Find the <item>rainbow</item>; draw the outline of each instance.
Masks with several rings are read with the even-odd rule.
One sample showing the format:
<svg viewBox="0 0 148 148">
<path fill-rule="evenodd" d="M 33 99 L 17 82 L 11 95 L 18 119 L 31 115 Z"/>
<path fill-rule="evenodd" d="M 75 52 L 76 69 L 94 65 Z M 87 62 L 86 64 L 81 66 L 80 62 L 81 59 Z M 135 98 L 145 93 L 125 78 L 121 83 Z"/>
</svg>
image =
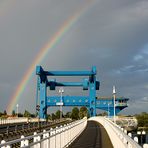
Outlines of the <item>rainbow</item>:
<svg viewBox="0 0 148 148">
<path fill-rule="evenodd" d="M 51 50 L 59 43 L 61 39 L 70 29 L 86 11 L 91 5 L 90 4 L 95 1 L 89 0 L 88 0 L 83 7 L 80 8 L 79 11 L 78 11 L 63 24 L 60 28 L 53 36 L 46 45 L 42 48 L 40 50 L 33 62 L 30 66 L 26 73 L 24 75 L 21 81 L 18 86 L 14 92 L 12 96 L 9 100 L 9 102 L 7 106 L 7 112 L 10 114 L 15 107 L 23 92 L 31 78 L 35 70 L 36 65 L 40 64 L 47 55 L 50 50 Z"/>
</svg>

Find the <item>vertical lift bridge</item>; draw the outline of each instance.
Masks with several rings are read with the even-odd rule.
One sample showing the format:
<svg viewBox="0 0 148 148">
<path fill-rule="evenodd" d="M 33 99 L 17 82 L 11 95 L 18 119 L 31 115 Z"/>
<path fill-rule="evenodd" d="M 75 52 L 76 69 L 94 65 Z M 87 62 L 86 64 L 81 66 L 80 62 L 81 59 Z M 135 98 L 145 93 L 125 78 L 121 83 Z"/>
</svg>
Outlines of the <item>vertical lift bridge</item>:
<svg viewBox="0 0 148 148">
<path fill-rule="evenodd" d="M 36 70 L 36 74 L 38 75 L 37 84 L 37 99 L 39 96 L 39 104 L 37 105 L 39 112 L 39 117 L 42 118 L 46 118 L 47 114 L 47 108 L 51 106 L 57 106 L 60 102 L 61 99 L 60 96 L 47 96 L 47 88 L 49 87 L 50 90 L 55 90 L 57 86 L 58 87 L 68 87 L 66 86 L 73 87 L 82 87 L 83 89 L 84 90 L 88 90 L 90 95 L 86 96 L 62 96 L 62 105 L 65 106 L 85 106 L 88 108 L 90 116 L 95 116 L 96 114 L 96 109 L 101 109 L 107 111 L 109 116 L 113 116 L 114 112 L 113 113 L 114 107 L 113 97 L 96 97 L 96 90 L 99 90 L 100 82 L 96 80 L 96 76 L 97 72 L 96 71 L 96 67 L 92 67 L 91 71 L 44 71 L 42 67 L 37 65 Z M 48 75 L 50 78 L 53 76 L 66 76 L 64 77 L 71 76 L 84 76 L 88 78 L 84 78 L 81 82 L 57 82 L 56 79 L 52 79 L 48 79 Z M 116 114 L 128 106 L 127 104 L 128 98 L 121 97 L 117 97 L 116 100 L 116 111 L 115 109 Z"/>
<path fill-rule="evenodd" d="M 84 106 L 88 107 L 90 115 L 91 116 L 95 116 L 96 114 L 96 90 L 99 90 L 100 82 L 96 80 L 96 76 L 97 72 L 96 71 L 96 67 L 94 66 L 91 71 L 44 71 L 42 67 L 41 66 L 37 66 L 36 69 L 36 74 L 38 75 L 37 84 L 37 99 L 38 97 L 38 93 L 40 98 L 39 102 L 40 107 L 39 114 L 40 118 L 46 118 L 47 114 L 47 108 L 50 106 L 55 106 L 57 101 L 58 102 L 60 101 L 60 97 L 58 96 L 47 96 L 47 87 L 51 88 L 49 89 L 51 90 L 55 90 L 57 86 L 67 87 L 65 86 L 73 87 L 71 86 L 78 87 L 83 87 L 83 90 L 89 90 L 89 96 L 63 96 L 62 101 L 63 99 L 63 106 Z M 56 79 L 52 79 L 48 80 L 48 76 L 52 77 L 53 76 L 86 76 L 89 78 L 84 78 L 82 82 L 56 82 Z"/>
</svg>

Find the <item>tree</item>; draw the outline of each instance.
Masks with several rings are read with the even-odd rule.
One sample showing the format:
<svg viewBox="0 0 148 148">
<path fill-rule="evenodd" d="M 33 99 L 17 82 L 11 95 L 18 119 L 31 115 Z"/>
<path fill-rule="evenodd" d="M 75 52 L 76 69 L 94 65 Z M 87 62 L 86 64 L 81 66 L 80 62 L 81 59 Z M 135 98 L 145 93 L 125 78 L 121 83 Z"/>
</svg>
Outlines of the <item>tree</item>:
<svg viewBox="0 0 148 148">
<path fill-rule="evenodd" d="M 79 119 L 79 109 L 76 107 L 75 106 L 72 110 L 71 118 L 77 120 Z"/>
<path fill-rule="evenodd" d="M 54 120 L 56 119 L 56 116 L 53 112 L 51 116 L 53 121 Z"/>
<path fill-rule="evenodd" d="M 87 108 L 83 106 L 83 107 L 80 108 L 79 115 L 80 119 L 84 118 L 82 117 L 87 117 L 88 113 Z"/>
<path fill-rule="evenodd" d="M 22 113 L 18 113 L 18 117 L 23 117 L 23 114 Z"/>
<path fill-rule="evenodd" d="M 52 120 L 52 116 L 49 114 L 48 113 L 47 118 L 48 120 Z"/>
<path fill-rule="evenodd" d="M 30 114 L 31 119 L 32 118 L 35 118 L 37 116 L 34 114 Z"/>
<path fill-rule="evenodd" d="M 16 114 L 14 109 L 12 112 L 12 113 L 13 118 Z"/>
<path fill-rule="evenodd" d="M 148 113 L 144 112 L 143 112 L 140 114 L 136 115 L 136 116 L 138 123 L 138 127 L 148 127 Z"/>
<path fill-rule="evenodd" d="M 29 111 L 25 110 L 24 115 L 24 117 L 31 117 L 31 115 Z"/>
<path fill-rule="evenodd" d="M 3 114 L 2 111 L 1 113 L 0 111 L 0 118 Z"/>
<path fill-rule="evenodd" d="M 71 112 L 67 112 L 65 115 L 65 118 L 71 118 Z"/>
<path fill-rule="evenodd" d="M 59 110 L 57 110 L 55 114 L 57 119 L 61 119 L 60 118 L 61 111 Z"/>
<path fill-rule="evenodd" d="M 7 114 L 6 110 L 4 110 L 4 114 L 2 115 L 6 116 Z"/>
</svg>

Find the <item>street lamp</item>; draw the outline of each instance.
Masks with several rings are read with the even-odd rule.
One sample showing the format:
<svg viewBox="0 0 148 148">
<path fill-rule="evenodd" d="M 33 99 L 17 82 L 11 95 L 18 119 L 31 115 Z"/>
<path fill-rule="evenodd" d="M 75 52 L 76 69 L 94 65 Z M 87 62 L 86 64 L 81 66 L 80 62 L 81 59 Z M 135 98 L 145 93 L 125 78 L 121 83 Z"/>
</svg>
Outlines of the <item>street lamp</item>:
<svg viewBox="0 0 148 148">
<path fill-rule="evenodd" d="M 114 124 L 116 122 L 115 119 L 115 103 L 116 93 L 115 86 L 113 86 L 113 92 L 114 104 Z"/>
<path fill-rule="evenodd" d="M 144 130 L 142 131 L 137 131 L 137 135 L 140 135 L 138 136 L 140 139 L 139 138 L 140 142 L 138 142 L 142 145 L 145 141 L 146 136 L 145 138 L 146 132 Z"/>
<path fill-rule="evenodd" d="M 110 103 L 108 103 L 108 119 L 110 115 L 110 108 L 109 110 Z"/>
<path fill-rule="evenodd" d="M 60 121 L 62 118 L 62 110 L 63 102 L 62 97 L 64 96 L 62 96 L 64 92 L 64 88 L 62 86 L 59 90 L 60 96 Z"/>
<path fill-rule="evenodd" d="M 18 109 L 19 105 L 18 104 L 16 105 L 17 111 L 17 118 L 18 116 Z"/>
</svg>

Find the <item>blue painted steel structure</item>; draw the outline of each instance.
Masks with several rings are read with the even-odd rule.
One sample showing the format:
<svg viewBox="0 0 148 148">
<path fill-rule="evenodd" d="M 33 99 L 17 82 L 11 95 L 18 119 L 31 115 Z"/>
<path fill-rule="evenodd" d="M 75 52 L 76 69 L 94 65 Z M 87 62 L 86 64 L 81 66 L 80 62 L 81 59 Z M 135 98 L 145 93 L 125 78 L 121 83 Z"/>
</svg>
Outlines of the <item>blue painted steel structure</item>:
<svg viewBox="0 0 148 148">
<path fill-rule="evenodd" d="M 99 90 L 100 82 L 96 80 L 96 76 L 97 72 L 96 71 L 96 67 L 92 67 L 92 71 L 44 71 L 42 67 L 37 65 L 36 70 L 36 74 L 38 75 L 37 84 L 37 99 L 39 93 L 39 101 L 40 109 L 39 114 L 40 118 L 46 118 L 47 112 L 47 108 L 50 106 L 57 106 L 57 104 L 61 98 L 59 97 L 61 96 L 47 96 L 47 87 L 51 88 L 49 89 L 51 90 L 55 90 L 57 86 L 58 87 L 83 87 L 83 90 L 89 90 L 89 96 L 62 96 L 63 106 L 85 106 L 89 109 L 90 116 L 95 116 L 96 114 L 96 109 L 100 109 L 105 110 L 109 112 L 110 116 L 113 116 L 113 106 L 114 108 L 113 98 L 106 97 L 104 98 L 100 98 L 96 97 L 96 90 Z M 87 76 L 90 78 L 86 78 L 81 82 L 56 82 L 56 79 L 54 79 L 48 80 L 47 76 Z M 127 107 L 127 104 L 128 98 L 127 98 L 119 97 L 121 98 L 116 98 L 116 114 L 126 107 Z"/>
<path fill-rule="evenodd" d="M 40 112 L 39 114 L 40 118 L 46 118 L 47 112 L 47 107 L 52 106 L 54 106 L 53 105 L 49 103 L 51 97 L 47 96 L 47 87 L 51 88 L 49 89 L 54 91 L 57 86 L 67 87 L 65 86 L 83 87 L 83 90 L 89 90 L 89 96 L 87 96 L 88 100 L 88 105 L 90 116 L 95 116 L 96 114 L 96 90 L 99 90 L 100 82 L 96 80 L 96 73 L 97 75 L 96 67 L 94 66 L 91 71 L 44 71 L 42 67 L 41 66 L 37 66 L 36 69 L 36 74 L 39 76 L 37 80 L 37 97 L 39 92 L 39 98 Z M 56 79 L 48 80 L 47 76 L 87 76 L 89 77 L 82 80 L 84 81 L 80 82 L 56 82 Z M 72 96 L 68 98 L 71 105 L 72 106 L 74 106 L 75 103 L 70 100 L 75 96 Z M 77 106 L 85 106 L 85 103 L 78 103 Z M 56 102 L 58 101 L 59 102 L 57 99 L 59 99 L 58 97 L 54 97 L 56 98 Z M 67 106 L 66 102 L 64 102 L 64 106 Z M 82 98 L 82 101 L 84 101 L 84 98 Z M 77 99 L 80 97 L 76 96 Z"/>
<path fill-rule="evenodd" d="M 114 114 L 114 101 L 113 97 L 97 97 L 96 104 L 96 108 L 99 109 L 107 111 L 109 114 L 109 116 L 113 116 Z M 116 115 L 122 110 L 127 107 L 128 107 L 127 100 L 128 102 L 129 98 L 120 97 L 116 97 L 115 106 L 115 113 Z"/>
<path fill-rule="evenodd" d="M 63 96 L 63 102 L 64 106 L 87 106 L 85 107 L 89 108 L 89 97 L 85 96 Z M 108 112 L 109 112 L 110 117 L 111 116 L 115 115 L 114 114 L 113 110 L 114 106 L 113 98 L 107 97 L 103 97 L 101 98 L 97 97 L 96 100 L 96 109 L 99 109 L 104 110 Z M 117 114 L 126 107 L 128 106 L 127 104 L 128 98 L 118 97 L 116 99 L 116 114 Z M 59 102 L 60 98 L 60 96 L 49 96 L 51 97 L 47 97 L 47 106 L 56 106 L 56 103 Z"/>
</svg>

